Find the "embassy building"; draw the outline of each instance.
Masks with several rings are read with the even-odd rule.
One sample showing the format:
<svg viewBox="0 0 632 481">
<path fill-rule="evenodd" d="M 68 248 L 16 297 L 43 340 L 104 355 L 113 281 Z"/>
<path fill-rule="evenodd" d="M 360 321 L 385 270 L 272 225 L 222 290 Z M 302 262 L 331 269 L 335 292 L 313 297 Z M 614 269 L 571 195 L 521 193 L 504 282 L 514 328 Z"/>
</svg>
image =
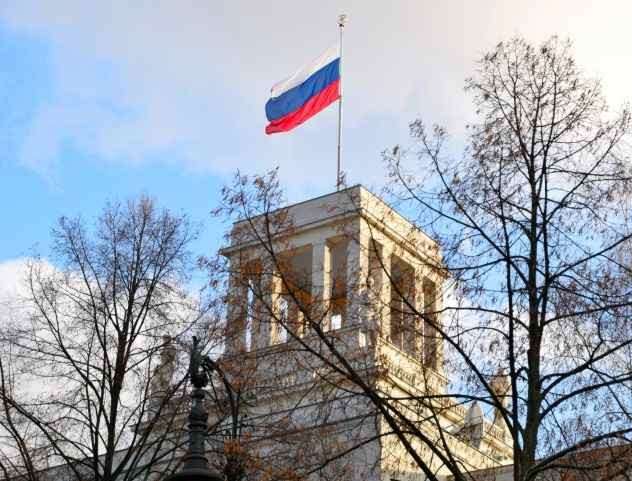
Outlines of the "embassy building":
<svg viewBox="0 0 632 481">
<path fill-rule="evenodd" d="M 230 266 L 228 317 L 223 365 L 242 390 L 251 393 L 243 407 L 246 418 L 241 445 L 247 458 L 273 480 L 294 471 L 311 479 L 386 480 L 422 480 L 428 478 L 411 454 L 412 450 L 434 474 L 447 478 L 450 473 L 442 461 L 442 453 L 454 457 L 465 471 L 496 470 L 512 463 L 511 441 L 499 416 L 489 421 L 478 404 L 465 404 L 446 395 L 451 373 L 445 370 L 443 338 L 439 335 L 445 276 L 437 244 L 379 198 L 361 186 L 356 186 L 235 223 L 227 246 L 222 252 Z"/>
</svg>

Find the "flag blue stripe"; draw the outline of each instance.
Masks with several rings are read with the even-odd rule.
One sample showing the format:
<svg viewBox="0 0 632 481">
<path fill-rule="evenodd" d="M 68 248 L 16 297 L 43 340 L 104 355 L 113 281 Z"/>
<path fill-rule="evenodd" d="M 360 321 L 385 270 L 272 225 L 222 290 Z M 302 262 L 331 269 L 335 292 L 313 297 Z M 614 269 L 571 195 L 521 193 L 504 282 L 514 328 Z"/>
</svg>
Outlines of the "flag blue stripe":
<svg viewBox="0 0 632 481">
<path fill-rule="evenodd" d="M 281 118 L 298 109 L 312 97 L 318 94 L 333 82 L 339 79 L 340 75 L 339 66 L 341 59 L 337 58 L 317 71 L 302 83 L 285 92 L 280 96 L 269 99 L 265 106 L 267 119 L 271 121 Z"/>
</svg>

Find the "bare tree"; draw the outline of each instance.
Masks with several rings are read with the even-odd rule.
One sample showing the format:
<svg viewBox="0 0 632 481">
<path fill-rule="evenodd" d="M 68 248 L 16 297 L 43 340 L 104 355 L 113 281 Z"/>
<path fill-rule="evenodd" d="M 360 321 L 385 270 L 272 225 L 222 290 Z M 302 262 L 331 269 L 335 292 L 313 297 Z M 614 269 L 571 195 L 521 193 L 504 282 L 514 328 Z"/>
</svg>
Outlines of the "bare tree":
<svg viewBox="0 0 632 481">
<path fill-rule="evenodd" d="M 575 451 L 628 443 L 632 426 L 630 408 L 631 279 L 629 263 L 621 262 L 620 251 L 630 245 L 629 209 L 632 167 L 629 146 L 630 112 L 626 107 L 619 113 L 609 113 L 598 81 L 584 77 L 571 56 L 570 43 L 553 38 L 536 47 L 519 38 L 501 44 L 479 61 L 476 75 L 467 81 L 467 90 L 473 95 L 479 121 L 469 126 L 469 145 L 461 159 L 449 151 L 446 132 L 438 126 L 429 133 L 421 121 L 411 123 L 414 147 L 387 156 L 393 180 L 392 192 L 416 218 L 417 224 L 438 239 L 457 294 L 468 305 L 445 305 L 445 315 L 457 318 L 466 314 L 471 323 L 443 336 L 453 348 L 470 390 L 480 401 L 497 410 L 512 438 L 514 458 L 514 480 L 531 479 L 560 465 L 566 466 Z M 492 382 L 498 372 L 510 380 L 506 393 L 500 397 Z M 487 354 L 485 359 L 471 357 L 470 348 L 476 342 Z"/>
<path fill-rule="evenodd" d="M 353 431 L 327 452 L 315 470 L 371 445 L 405 451 L 405 461 L 429 480 L 448 474 L 458 481 L 499 472 L 471 474 L 465 453 L 482 452 L 481 438 L 496 437 L 513 460 L 512 477 L 516 480 L 543 479 L 564 472 L 608 480 L 629 470 L 631 421 L 632 331 L 629 318 L 632 300 L 629 251 L 632 228 L 629 219 L 632 174 L 629 153 L 630 114 L 626 107 L 619 113 L 608 112 L 598 81 L 585 78 L 572 59 L 569 43 L 553 38 L 536 47 L 518 38 L 499 45 L 478 62 L 476 74 L 465 83 L 474 100 L 478 121 L 468 127 L 468 147 L 459 155 L 440 126 L 428 131 L 421 120 L 411 123 L 412 145 L 385 153 L 390 180 L 387 195 L 412 221 L 405 249 L 426 252 L 420 263 L 442 292 L 428 294 L 416 267 L 383 254 L 381 228 L 400 218 L 368 216 L 363 200 L 350 195 L 348 201 L 369 236 L 367 241 L 356 237 L 347 210 L 340 215 L 338 236 L 328 247 L 332 257 L 339 244 L 365 251 L 369 264 L 332 279 L 325 296 L 298 267 L 302 253 L 292 242 L 299 230 L 290 208 L 283 208 L 283 197 L 274 173 L 252 179 L 240 175 L 224 192 L 224 203 L 216 212 L 237 221 L 229 237 L 228 264 L 220 259 L 208 264 L 212 276 L 229 276 L 226 298 L 229 311 L 227 336 L 235 338 L 224 357 L 237 360 L 253 349 L 260 379 L 274 371 L 280 390 L 293 371 L 292 393 L 316 393 L 328 402 L 330 417 L 343 410 L 378 428 L 363 437 Z M 420 376 L 406 390 L 386 381 L 394 372 L 382 362 L 385 344 L 421 362 Z M 350 349 L 352 333 L 361 332 L 370 348 Z M 453 375 L 441 389 L 429 388 L 442 382 L 441 371 Z M 335 327 L 331 321 L 344 310 L 344 325 Z M 284 412 L 305 412 L 299 401 Z M 309 429 L 315 430 L 319 419 L 314 413 Z M 493 423 L 476 420 L 493 414 Z M 276 346 L 256 345 L 264 338 Z M 600 453 L 598 462 L 585 452 Z M 344 191 L 335 199 L 344 204 Z"/>
<path fill-rule="evenodd" d="M 21 316 L 5 328 L 1 337 L 0 392 L 0 429 L 3 434 L 1 468 L 5 477 L 22 476 L 31 481 L 53 477 L 81 480 L 138 480 L 169 473 L 178 461 L 177 455 L 182 442 L 182 389 L 186 371 L 180 368 L 175 346 L 194 323 L 208 322 L 206 304 L 192 296 L 186 287 L 195 264 L 189 248 L 197 230 L 187 217 L 159 209 L 151 198 L 141 197 L 128 202 L 107 204 L 92 230 L 82 219 L 61 218 L 52 232 L 54 253 L 48 261 L 33 260 L 27 273 L 28 295 L 24 302 L 26 315 Z"/>
</svg>

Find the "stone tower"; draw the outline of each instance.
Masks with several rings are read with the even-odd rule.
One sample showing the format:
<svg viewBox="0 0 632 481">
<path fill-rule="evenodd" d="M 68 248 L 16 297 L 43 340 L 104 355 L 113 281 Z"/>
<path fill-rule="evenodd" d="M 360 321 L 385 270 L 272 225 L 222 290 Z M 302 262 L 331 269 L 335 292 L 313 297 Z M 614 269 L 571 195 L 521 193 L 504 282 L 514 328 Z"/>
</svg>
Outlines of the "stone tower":
<svg viewBox="0 0 632 481">
<path fill-rule="evenodd" d="M 428 439 L 445 439 L 452 453 L 471 471 L 510 463 L 511 452 L 502 428 L 486 420 L 477 405 L 470 409 L 445 396 L 449 380 L 444 369 L 444 345 L 436 330 L 441 324 L 442 295 L 445 276 L 437 244 L 388 205 L 360 185 L 340 191 L 234 224 L 230 244 L 223 252 L 230 264 L 230 293 L 224 362 L 231 366 L 242 384 L 251 384 L 251 402 L 248 406 L 249 447 L 262 464 L 311 472 L 312 479 L 393 480 L 421 480 L 426 479 L 396 436 L 389 434 L 393 427 L 367 394 L 366 388 L 393 399 Z M 426 458 L 436 472 L 448 474 L 437 458 L 413 436 L 411 442 L 416 451 Z M 350 370 L 359 382 L 350 382 Z"/>
</svg>

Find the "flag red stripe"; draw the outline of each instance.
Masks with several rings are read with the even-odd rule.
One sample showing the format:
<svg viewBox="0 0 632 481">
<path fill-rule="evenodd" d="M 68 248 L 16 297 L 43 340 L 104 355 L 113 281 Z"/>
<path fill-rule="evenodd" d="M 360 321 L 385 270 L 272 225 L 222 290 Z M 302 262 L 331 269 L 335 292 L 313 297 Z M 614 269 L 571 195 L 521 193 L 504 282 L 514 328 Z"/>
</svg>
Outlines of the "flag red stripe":
<svg viewBox="0 0 632 481">
<path fill-rule="evenodd" d="M 339 90 L 339 85 L 340 81 L 336 80 L 316 95 L 311 98 L 301 107 L 285 116 L 271 122 L 266 126 L 265 133 L 269 134 L 288 131 L 301 124 L 324 109 L 329 105 L 339 99 L 340 95 Z"/>
</svg>

